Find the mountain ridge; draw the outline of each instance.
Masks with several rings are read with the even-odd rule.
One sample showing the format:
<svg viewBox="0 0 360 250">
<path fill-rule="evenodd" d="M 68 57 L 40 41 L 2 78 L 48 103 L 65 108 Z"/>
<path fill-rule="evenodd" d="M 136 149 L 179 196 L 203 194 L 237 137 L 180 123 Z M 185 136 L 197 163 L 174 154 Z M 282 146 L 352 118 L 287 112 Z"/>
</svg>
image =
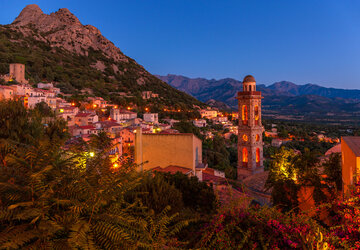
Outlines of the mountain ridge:
<svg viewBox="0 0 360 250">
<path fill-rule="evenodd" d="M 270 118 L 289 119 L 330 120 L 334 122 L 338 120 L 349 120 L 351 116 L 353 120 L 360 121 L 360 90 L 349 90 L 332 88 L 328 88 L 313 84 L 298 85 L 294 83 L 286 81 L 282 81 L 266 86 L 262 84 L 257 84 L 257 90 L 262 91 L 263 101 L 263 113 L 265 117 Z M 190 78 L 177 75 L 168 74 L 167 76 L 157 76 L 157 77 L 180 90 L 184 91 L 203 102 L 213 99 L 212 103 L 222 102 L 221 106 L 228 105 L 234 110 L 237 110 L 237 100 L 235 99 L 237 92 L 242 90 L 242 82 L 231 78 L 227 78 L 216 80 L 212 79 L 208 80 L 204 78 Z"/>
</svg>

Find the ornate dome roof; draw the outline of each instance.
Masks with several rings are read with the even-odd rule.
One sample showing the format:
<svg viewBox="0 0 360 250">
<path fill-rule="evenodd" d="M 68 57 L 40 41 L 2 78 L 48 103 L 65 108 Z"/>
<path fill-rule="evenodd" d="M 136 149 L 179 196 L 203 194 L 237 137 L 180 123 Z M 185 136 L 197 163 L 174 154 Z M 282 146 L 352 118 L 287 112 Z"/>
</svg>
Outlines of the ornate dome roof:
<svg viewBox="0 0 360 250">
<path fill-rule="evenodd" d="M 243 83 L 247 83 L 256 82 L 254 77 L 252 75 L 248 75 L 244 77 L 243 82 Z"/>
</svg>

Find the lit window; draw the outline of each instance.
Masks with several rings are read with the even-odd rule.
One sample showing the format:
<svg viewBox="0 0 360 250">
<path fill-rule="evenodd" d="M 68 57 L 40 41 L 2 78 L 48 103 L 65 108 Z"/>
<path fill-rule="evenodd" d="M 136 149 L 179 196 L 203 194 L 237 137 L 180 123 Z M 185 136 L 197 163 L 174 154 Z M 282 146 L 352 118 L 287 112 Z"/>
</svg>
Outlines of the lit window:
<svg viewBox="0 0 360 250">
<path fill-rule="evenodd" d="M 259 163 L 260 161 L 260 150 L 258 147 L 256 150 L 256 162 Z"/>
<path fill-rule="evenodd" d="M 255 138 L 256 138 L 256 141 L 259 141 L 260 140 L 260 136 L 257 134 Z"/>
<path fill-rule="evenodd" d="M 257 125 L 258 125 L 259 117 L 259 107 L 257 104 L 254 108 L 255 123 Z"/>
<path fill-rule="evenodd" d="M 247 125 L 248 123 L 248 109 L 246 105 L 243 105 L 242 108 L 242 117 L 243 125 Z"/>
<path fill-rule="evenodd" d="M 248 160 L 248 152 L 246 148 L 243 148 L 243 155 L 242 159 L 243 157 L 243 162 L 246 162 L 247 164 Z"/>
<path fill-rule="evenodd" d="M 242 138 L 243 138 L 244 141 L 248 141 L 248 137 L 245 133 Z"/>
</svg>

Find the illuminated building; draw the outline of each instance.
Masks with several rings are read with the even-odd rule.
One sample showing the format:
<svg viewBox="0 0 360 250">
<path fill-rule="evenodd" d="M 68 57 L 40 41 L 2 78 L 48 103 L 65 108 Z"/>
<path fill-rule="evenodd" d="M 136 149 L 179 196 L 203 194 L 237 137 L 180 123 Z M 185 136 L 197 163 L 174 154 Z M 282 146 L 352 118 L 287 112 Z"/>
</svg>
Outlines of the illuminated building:
<svg viewBox="0 0 360 250">
<path fill-rule="evenodd" d="M 347 136 L 341 138 L 341 142 L 342 164 L 342 172 L 343 190 L 345 195 L 348 195 L 353 185 L 357 184 L 360 180 L 360 136 Z"/>
<path fill-rule="evenodd" d="M 249 75 L 243 79 L 243 91 L 238 93 L 237 97 L 238 101 L 239 113 L 238 136 L 238 166 L 237 171 L 238 175 L 238 179 L 242 179 L 259 172 L 263 172 L 263 145 L 262 134 L 264 130 L 261 120 L 261 92 L 256 90 L 256 82 L 253 76 Z"/>
</svg>

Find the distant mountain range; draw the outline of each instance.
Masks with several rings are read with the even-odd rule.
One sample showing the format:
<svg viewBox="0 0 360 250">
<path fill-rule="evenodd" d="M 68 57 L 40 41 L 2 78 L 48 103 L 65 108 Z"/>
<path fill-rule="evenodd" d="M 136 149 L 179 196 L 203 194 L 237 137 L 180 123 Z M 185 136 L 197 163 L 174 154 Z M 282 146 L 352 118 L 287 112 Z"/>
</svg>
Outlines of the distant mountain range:
<svg viewBox="0 0 360 250">
<path fill-rule="evenodd" d="M 268 86 L 261 84 L 257 84 L 257 90 L 261 91 L 264 97 L 263 102 L 263 112 L 265 117 L 270 118 L 293 120 L 310 120 L 333 123 L 356 122 L 360 122 L 360 90 L 351 90 L 328 88 L 313 84 L 299 85 L 286 81 L 281 81 Z M 228 78 L 218 80 L 212 79 L 210 80 L 202 78 L 190 78 L 178 75 L 170 75 L 164 76 L 156 76 L 172 86 L 193 96 L 203 102 L 208 102 L 209 100 L 217 106 L 221 106 L 223 109 L 227 105 L 233 109 L 237 110 L 237 101 L 235 97 L 238 91 L 242 90 L 242 82 L 234 79 Z"/>
</svg>

